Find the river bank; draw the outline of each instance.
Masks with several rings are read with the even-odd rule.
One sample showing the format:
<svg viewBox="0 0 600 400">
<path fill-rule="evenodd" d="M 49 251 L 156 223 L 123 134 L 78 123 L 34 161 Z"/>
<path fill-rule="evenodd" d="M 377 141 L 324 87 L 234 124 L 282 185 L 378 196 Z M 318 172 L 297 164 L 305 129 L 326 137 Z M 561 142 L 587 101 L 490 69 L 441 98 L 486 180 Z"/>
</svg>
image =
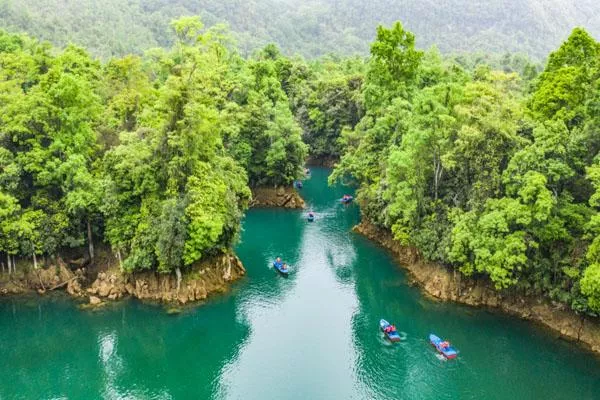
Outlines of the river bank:
<svg viewBox="0 0 600 400">
<path fill-rule="evenodd" d="M 258 187 L 252 189 L 252 200 L 250 203 L 250 207 L 271 207 L 293 209 L 301 209 L 305 207 L 305 202 L 295 189 L 291 187 L 280 187 L 275 188 L 271 187 Z"/>
<path fill-rule="evenodd" d="M 79 258 L 78 263 L 71 262 L 66 263 L 60 257 L 47 266 L 36 269 L 29 263 L 20 263 L 19 272 L 11 274 L 0 274 L 0 296 L 36 293 L 41 295 L 56 290 L 63 290 L 71 296 L 80 299 L 88 298 L 90 306 L 101 306 L 107 301 L 113 301 L 128 296 L 147 301 L 184 304 L 204 300 L 211 294 L 225 292 L 228 288 L 230 283 L 245 275 L 245 268 L 237 255 L 225 254 L 211 257 L 184 271 L 179 282 L 175 273 L 163 274 L 151 271 L 145 272 L 126 273 L 121 270 L 115 258 L 106 250 L 95 262 L 84 267 L 84 257 Z M 295 189 L 282 187 L 275 188 L 259 187 L 252 190 L 253 197 L 250 207 L 269 207 L 293 209 L 301 209 L 305 207 L 305 202 Z"/>
<path fill-rule="evenodd" d="M 120 299 L 127 296 L 147 301 L 184 304 L 205 299 L 212 294 L 224 292 L 228 289 L 229 283 L 245 275 L 245 268 L 236 256 L 229 254 L 222 254 L 208 258 L 183 271 L 179 283 L 175 274 L 162 274 L 155 272 L 137 272 L 129 274 L 122 272 L 116 262 L 107 262 L 107 257 L 102 258 L 100 262 L 73 270 L 60 259 L 45 268 L 25 268 L 13 275 L 3 274 L 0 284 L 0 295 L 18 295 L 37 292 L 42 295 L 55 290 L 63 290 L 74 298 L 88 300 L 91 306 L 99 306 L 106 302 Z"/>
<path fill-rule="evenodd" d="M 600 354 L 600 321 L 587 317 L 575 314 L 563 305 L 551 303 L 544 299 L 499 291 L 497 291 L 486 281 L 466 278 L 459 273 L 450 270 L 439 264 L 424 261 L 420 256 L 417 249 L 404 246 L 394 240 L 390 232 L 363 220 L 352 229 L 392 252 L 401 266 L 409 272 L 412 279 L 426 294 L 443 301 L 452 301 L 476 307 L 488 307 L 502 311 L 521 318 L 539 323 L 559 333 L 561 337 L 577 342 Z"/>
</svg>

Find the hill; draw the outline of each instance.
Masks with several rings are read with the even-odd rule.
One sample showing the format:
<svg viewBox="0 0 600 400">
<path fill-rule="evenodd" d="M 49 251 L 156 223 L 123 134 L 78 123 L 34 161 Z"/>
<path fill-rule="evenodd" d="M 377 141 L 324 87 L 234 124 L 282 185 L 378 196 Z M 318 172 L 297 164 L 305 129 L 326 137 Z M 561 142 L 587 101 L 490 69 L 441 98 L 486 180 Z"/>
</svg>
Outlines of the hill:
<svg viewBox="0 0 600 400">
<path fill-rule="evenodd" d="M 246 54 L 270 42 L 275 42 L 288 54 L 298 53 L 309 58 L 332 52 L 338 54 L 367 53 L 369 44 L 374 38 L 376 26 L 399 20 L 418 37 L 418 47 L 438 46 L 442 52 L 523 52 L 535 59 L 545 58 L 549 51 L 560 44 L 574 27 L 583 26 L 596 37 L 600 35 L 600 3 L 592 0 L 490 0 L 483 2 L 467 0 L 322 0 L 29 0 L 0 0 L 0 27 L 15 32 L 25 32 L 61 46 L 70 41 L 84 46 L 100 57 L 118 56 L 133 52 L 139 53 L 148 48 L 159 46 L 164 47 L 172 44 L 168 29 L 168 21 L 184 15 L 201 15 L 207 26 L 226 21 L 234 33 L 241 49 Z"/>
</svg>

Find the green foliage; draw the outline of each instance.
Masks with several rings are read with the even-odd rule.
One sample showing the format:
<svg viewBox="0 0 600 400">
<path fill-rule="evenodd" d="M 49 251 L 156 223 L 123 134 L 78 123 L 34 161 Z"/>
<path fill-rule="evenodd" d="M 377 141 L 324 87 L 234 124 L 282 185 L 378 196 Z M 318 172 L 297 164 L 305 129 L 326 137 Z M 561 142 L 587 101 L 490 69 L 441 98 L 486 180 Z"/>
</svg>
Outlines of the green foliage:
<svg viewBox="0 0 600 400">
<path fill-rule="evenodd" d="M 237 92 L 236 103 L 232 105 L 229 114 L 232 121 L 225 139 L 225 145 L 234 157 L 247 169 L 251 185 L 288 185 L 302 174 L 301 166 L 307 154 L 307 147 L 302 141 L 302 130 L 293 117 L 287 95 L 283 89 L 278 72 L 278 66 L 281 61 L 279 51 L 273 46 L 268 46 L 248 63 L 248 69 L 243 71 L 241 79 L 246 79 L 247 86 Z"/>
<path fill-rule="evenodd" d="M 369 59 L 328 57 L 308 62 L 299 57 L 286 58 L 276 45 L 268 45 L 245 60 L 236 51 L 226 30 L 221 25 L 206 29 L 199 18 L 186 16 L 171 23 L 171 49 L 153 49 L 143 57 L 128 56 L 101 64 L 75 45 L 59 51 L 26 36 L 0 34 L 0 252 L 12 255 L 56 254 L 66 247 L 80 246 L 93 237 L 106 241 L 122 258 L 125 271 L 149 269 L 166 273 L 230 248 L 238 237 L 242 215 L 250 197 L 250 185 L 287 185 L 301 176 L 305 157 L 340 159 L 330 179 L 355 183 L 363 217 L 390 230 L 399 242 L 417 248 L 423 256 L 469 276 L 488 279 L 499 290 L 513 289 L 544 296 L 589 314 L 600 313 L 600 136 L 600 45 L 580 27 L 550 56 L 543 72 L 522 55 L 443 57 L 435 47 L 424 53 L 416 48 L 416 37 L 399 23 L 378 28 Z M 163 9 L 156 2 L 147 9 Z"/>
<path fill-rule="evenodd" d="M 172 28 L 177 39 L 172 50 L 155 50 L 143 58 L 129 56 L 102 64 L 91 59 L 83 49 L 71 46 L 60 52 L 27 37 L 0 33 L 0 76 L 0 143 L 0 251 L 19 256 L 54 255 L 70 247 L 80 246 L 94 237 L 105 241 L 123 258 L 123 268 L 127 271 L 150 269 L 165 273 L 194 263 L 211 254 L 228 251 L 237 238 L 243 213 L 250 197 L 248 175 L 257 184 L 287 184 L 299 176 L 306 154 L 299 127 L 292 116 L 287 97 L 278 78 L 277 57 L 269 57 L 268 49 L 252 61 L 243 60 L 230 48 L 227 33 L 219 28 L 204 30 L 200 19 L 191 17 L 173 21 Z"/>
<path fill-rule="evenodd" d="M 414 246 L 428 259 L 443 263 L 468 275 L 485 276 L 500 290 L 513 287 L 567 304 L 576 311 L 592 313 L 600 311 L 600 287 L 598 277 L 600 261 L 600 222 L 595 210 L 599 205 L 600 171 L 596 159 L 600 149 L 597 136 L 598 122 L 597 93 L 594 88 L 599 88 L 598 43 L 581 29 L 575 29 L 569 39 L 549 59 L 548 64 L 538 78 L 527 62 L 511 69 L 509 59 L 497 64 L 505 71 L 498 71 L 483 63 L 457 58 L 444 60 L 435 49 L 421 55 L 412 50 L 413 37 L 398 25 L 389 30 L 380 28 L 361 93 L 366 97 L 365 114 L 352 130 L 341 133 L 342 157 L 331 179 L 353 178 L 359 183 L 358 194 L 364 216 L 374 223 L 388 228 L 402 244 Z"/>
<path fill-rule="evenodd" d="M 583 0 L 567 2 L 559 0 L 487 0 L 485 4 L 467 0 L 449 0 L 441 2 L 414 0 L 363 1 L 359 0 L 304 0 L 301 5 L 292 0 L 265 0 L 241 2 L 237 0 L 92 0 L 0 0 L 0 27 L 16 32 L 25 32 L 60 46 L 73 42 L 90 49 L 92 53 L 105 59 L 132 53 L 140 54 L 152 47 L 169 47 L 175 39 L 168 31 L 170 20 L 199 14 L 208 26 L 223 22 L 229 24 L 242 51 L 247 54 L 270 43 L 276 43 L 288 54 L 301 54 L 306 57 L 317 57 L 334 52 L 338 54 L 366 54 L 378 23 L 391 24 L 399 19 L 417 35 L 419 47 L 425 48 L 436 44 L 445 53 L 470 53 L 475 51 L 502 56 L 507 52 L 522 52 L 541 60 L 565 38 L 573 27 L 586 24 L 596 36 L 600 32 L 597 20 L 593 18 L 599 11 L 597 1 Z"/>
</svg>

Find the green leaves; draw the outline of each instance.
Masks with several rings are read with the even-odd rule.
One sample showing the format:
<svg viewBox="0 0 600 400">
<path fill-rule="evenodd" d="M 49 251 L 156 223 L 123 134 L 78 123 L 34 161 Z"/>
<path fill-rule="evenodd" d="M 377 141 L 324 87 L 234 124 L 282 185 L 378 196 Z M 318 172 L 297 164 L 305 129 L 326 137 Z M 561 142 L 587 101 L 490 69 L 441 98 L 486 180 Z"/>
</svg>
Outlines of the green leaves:
<svg viewBox="0 0 600 400">
<path fill-rule="evenodd" d="M 249 61 L 248 70 L 242 70 L 243 76 L 238 78 L 241 82 L 248 82 L 249 87 L 244 87 L 234 106 L 228 109 L 227 115 L 231 118 L 231 125 L 227 127 L 227 133 L 224 144 L 235 159 L 247 168 L 251 185 L 288 185 L 300 176 L 307 153 L 307 147 L 302 141 L 302 131 L 292 115 L 287 95 L 283 90 L 278 71 L 279 67 L 280 55 L 275 47 L 267 46 L 256 60 Z"/>
<path fill-rule="evenodd" d="M 114 249 L 123 252 L 125 270 L 154 269 L 166 274 L 179 267 L 192 265 L 208 254 L 229 249 L 236 238 L 242 214 L 250 196 L 246 172 L 227 155 L 223 142 L 224 134 L 236 134 L 238 127 L 229 125 L 234 121 L 229 113 L 239 109 L 227 99 L 228 92 L 234 84 L 231 80 L 236 68 L 218 43 L 213 43 L 210 35 L 204 36 L 202 41 L 192 40 L 200 34 L 201 27 L 196 20 L 184 19 L 173 23 L 180 36 L 180 42 L 165 64 L 171 66 L 165 81 L 160 76 L 154 83 L 147 77 L 141 76 L 140 64 L 134 60 L 112 63 L 111 69 L 116 74 L 108 81 L 112 90 L 118 90 L 111 98 L 112 105 L 119 96 L 119 88 L 128 91 L 141 91 L 139 95 L 157 99 L 153 103 L 146 100 L 133 103 L 136 109 L 125 109 L 127 124 L 113 124 L 112 128 L 123 126 L 128 130 L 119 134 L 119 144 L 109 149 L 103 159 L 102 187 L 104 194 L 101 210 L 106 220 L 106 237 Z M 151 84 L 157 89 L 148 89 Z"/>
<path fill-rule="evenodd" d="M 589 205 L 599 207 L 600 169 L 594 161 L 599 152 L 598 128 L 599 46 L 585 31 L 577 28 L 567 42 L 551 55 L 545 69 L 533 83 L 533 93 L 524 98 L 530 87 L 517 73 L 496 71 L 482 63 L 475 63 L 469 71 L 450 61 L 442 59 L 434 49 L 423 57 L 413 49 L 414 38 L 397 25 L 390 29 L 380 28 L 373 46 L 366 82 L 362 89 L 366 107 L 365 115 L 352 131 L 346 129 L 341 136 L 343 155 L 331 179 L 352 177 L 359 182 L 358 196 L 364 217 L 391 230 L 396 240 L 406 245 L 416 246 L 424 257 L 456 268 L 466 275 L 487 276 L 498 290 L 514 286 L 568 304 L 578 311 L 598 310 L 597 265 L 600 259 L 600 219 Z M 322 124 L 323 113 L 313 112 L 314 119 Z M 526 81 L 536 74 L 529 70 Z"/>
</svg>

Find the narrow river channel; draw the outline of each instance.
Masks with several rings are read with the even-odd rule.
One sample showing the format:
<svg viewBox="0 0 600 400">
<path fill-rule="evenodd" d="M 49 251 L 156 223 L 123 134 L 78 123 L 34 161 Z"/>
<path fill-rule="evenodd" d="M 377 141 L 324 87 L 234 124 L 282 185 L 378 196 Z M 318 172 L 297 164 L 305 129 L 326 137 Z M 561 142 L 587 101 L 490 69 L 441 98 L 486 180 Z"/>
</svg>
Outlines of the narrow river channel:
<svg viewBox="0 0 600 400">
<path fill-rule="evenodd" d="M 558 339 L 548 331 L 518 319 L 473 308 L 430 301 L 408 283 L 405 273 L 396 265 L 389 254 L 350 230 L 360 219 L 357 205 L 342 206 L 337 200 L 347 188 L 327 186 L 327 169 L 313 169 L 312 179 L 306 181 L 301 194 L 317 214 L 316 222 L 307 223 L 304 212 L 273 209 L 248 210 L 237 251 L 248 271 L 247 276 L 235 284 L 229 293 L 211 298 L 205 305 L 185 309 L 181 314 L 169 315 L 160 307 L 127 300 L 97 312 L 80 311 L 72 300 L 60 296 L 0 299 L 0 399 L 313 399 L 600 399 L 600 358 Z M 431 331 L 450 340 L 461 351 L 457 360 L 440 360 L 426 339 Z M 395 323 L 405 340 L 392 345 L 384 339 L 377 326 L 382 317 Z M 270 265 L 278 255 L 291 265 L 289 278 L 281 277 Z"/>
</svg>

